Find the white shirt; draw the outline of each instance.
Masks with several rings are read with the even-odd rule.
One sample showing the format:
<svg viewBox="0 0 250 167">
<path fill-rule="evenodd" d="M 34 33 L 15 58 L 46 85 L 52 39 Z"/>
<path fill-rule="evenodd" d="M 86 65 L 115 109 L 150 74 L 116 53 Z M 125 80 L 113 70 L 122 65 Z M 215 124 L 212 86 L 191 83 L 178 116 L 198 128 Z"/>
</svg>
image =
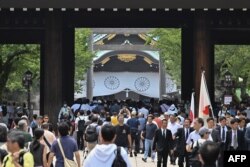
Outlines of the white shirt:
<svg viewBox="0 0 250 167">
<path fill-rule="evenodd" d="M 192 139 L 193 141 L 194 142 L 195 142 L 199 139 L 201 138 L 199 134 L 199 132 L 197 132 L 196 130 L 190 133 L 186 142 L 186 144 L 191 145 L 192 143 Z"/>
<path fill-rule="evenodd" d="M 236 135 L 236 140 L 237 138 L 237 130 L 232 130 L 232 138 L 231 145 L 233 148 L 234 144 L 234 135 Z M 237 143 L 239 142 L 237 141 L 236 141 Z"/>
<path fill-rule="evenodd" d="M 175 122 L 174 123 L 168 122 L 168 126 L 167 129 L 169 129 L 171 131 L 172 135 L 175 135 L 178 129 L 179 128 L 183 127 L 179 124 Z"/>
<path fill-rule="evenodd" d="M 81 109 L 81 110 L 86 111 L 91 111 L 91 108 L 89 104 L 82 104 Z"/>
<path fill-rule="evenodd" d="M 99 144 L 94 147 L 94 148 L 88 155 L 86 159 L 85 159 L 83 163 L 83 167 L 111 167 L 116 156 L 115 152 L 117 148 L 118 147 L 114 144 L 106 144 L 108 145 L 102 144 L 99 145 Z M 127 167 L 132 167 L 132 166 L 128 157 L 128 155 L 124 148 L 122 146 L 121 148 L 121 155 L 127 165 Z"/>
<path fill-rule="evenodd" d="M 224 125 L 225 135 L 225 140 L 221 142 L 225 142 L 226 140 L 226 134 L 228 130 L 226 125 L 225 127 Z M 223 131 L 223 127 L 221 126 L 220 125 L 221 131 L 221 141 L 223 139 L 222 136 Z"/>
<path fill-rule="evenodd" d="M 162 129 L 161 127 L 162 134 L 163 136 L 165 131 L 165 136 L 163 137 L 167 138 L 166 137 L 167 130 L 166 129 Z"/>
<path fill-rule="evenodd" d="M 74 112 L 79 109 L 80 105 L 81 104 L 76 104 L 78 103 L 74 104 L 71 106 L 71 108 L 73 111 Z"/>
<path fill-rule="evenodd" d="M 138 110 L 138 113 L 142 113 L 144 116 L 144 118 L 148 118 L 147 117 L 149 113 L 149 112 L 146 108 L 142 107 L 142 108 Z"/>
<path fill-rule="evenodd" d="M 205 139 L 199 139 L 194 143 L 193 148 L 198 146 L 197 145 L 198 143 L 200 148 L 201 144 L 202 146 L 204 142 L 208 140 Z"/>
<path fill-rule="evenodd" d="M 220 110 L 218 114 L 218 117 L 225 117 L 225 115 L 227 111 L 228 110 Z"/>
<path fill-rule="evenodd" d="M 209 133 L 210 132 L 208 140 L 211 141 L 213 141 L 212 137 L 211 133 L 212 134 L 213 129 L 209 129 Z"/>
</svg>

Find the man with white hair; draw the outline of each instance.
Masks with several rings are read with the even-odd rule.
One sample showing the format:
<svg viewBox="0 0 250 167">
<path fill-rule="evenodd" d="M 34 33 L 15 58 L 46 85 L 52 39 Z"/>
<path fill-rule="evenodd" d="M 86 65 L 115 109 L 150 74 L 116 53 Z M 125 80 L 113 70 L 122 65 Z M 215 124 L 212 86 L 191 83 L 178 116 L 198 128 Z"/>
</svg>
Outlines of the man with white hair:
<svg viewBox="0 0 250 167">
<path fill-rule="evenodd" d="M 27 121 L 23 119 L 19 121 L 18 124 L 18 129 L 15 129 L 18 131 L 22 133 L 24 137 L 25 141 L 25 145 L 27 146 L 28 142 L 31 142 L 32 140 L 32 135 L 31 137 L 30 133 L 27 132 L 28 126 Z"/>
</svg>

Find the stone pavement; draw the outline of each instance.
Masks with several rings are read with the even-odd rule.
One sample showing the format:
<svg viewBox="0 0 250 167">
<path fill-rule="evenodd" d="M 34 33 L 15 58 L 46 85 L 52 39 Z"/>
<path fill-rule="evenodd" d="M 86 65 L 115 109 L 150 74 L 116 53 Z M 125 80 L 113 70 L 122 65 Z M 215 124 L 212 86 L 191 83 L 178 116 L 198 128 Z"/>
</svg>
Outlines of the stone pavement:
<svg viewBox="0 0 250 167">
<path fill-rule="evenodd" d="M 157 165 L 157 161 L 156 159 L 153 163 L 151 158 L 148 158 L 146 163 L 143 161 L 142 160 L 143 155 L 142 154 L 138 154 L 137 157 L 129 157 L 130 161 L 132 165 L 132 167 L 156 167 Z M 170 165 L 170 163 L 168 160 L 168 165 L 166 166 L 171 167 L 178 167 L 178 165 L 172 166 L 174 165 Z M 82 150 L 81 153 L 81 157 L 83 157 L 82 154 Z M 178 160 L 177 162 L 178 158 L 176 161 L 177 164 Z"/>
</svg>

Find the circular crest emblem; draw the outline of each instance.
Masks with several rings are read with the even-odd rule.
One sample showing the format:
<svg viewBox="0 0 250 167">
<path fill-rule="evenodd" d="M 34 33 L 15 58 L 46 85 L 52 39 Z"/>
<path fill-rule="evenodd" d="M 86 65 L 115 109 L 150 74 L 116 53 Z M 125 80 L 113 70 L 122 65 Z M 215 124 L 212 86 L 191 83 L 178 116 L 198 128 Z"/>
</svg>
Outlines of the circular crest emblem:
<svg viewBox="0 0 250 167">
<path fill-rule="evenodd" d="M 110 76 L 106 78 L 104 82 L 105 87 L 108 89 L 113 90 L 117 89 L 120 85 L 120 82 L 118 78 L 114 76 Z"/>
<path fill-rule="evenodd" d="M 149 89 L 150 85 L 150 81 L 145 77 L 140 77 L 136 79 L 134 85 L 136 89 L 137 90 L 141 92 L 143 92 Z"/>
</svg>

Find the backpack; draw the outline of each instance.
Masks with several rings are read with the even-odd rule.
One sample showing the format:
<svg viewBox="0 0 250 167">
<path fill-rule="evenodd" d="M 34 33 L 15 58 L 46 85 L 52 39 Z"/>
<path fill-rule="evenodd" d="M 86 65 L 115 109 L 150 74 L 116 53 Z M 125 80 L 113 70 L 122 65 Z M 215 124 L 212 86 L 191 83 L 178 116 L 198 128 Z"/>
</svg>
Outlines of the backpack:
<svg viewBox="0 0 250 167">
<path fill-rule="evenodd" d="M 116 156 L 113 162 L 112 167 L 127 167 L 127 165 L 122 156 L 121 155 L 121 147 L 117 147 L 116 151 L 114 152 L 116 152 Z"/>
<path fill-rule="evenodd" d="M 197 142 L 197 146 L 192 149 L 192 151 L 189 156 L 189 164 L 193 167 L 201 167 L 201 164 L 198 158 L 199 150 L 200 146 L 198 141 L 195 142 Z M 192 146 L 193 148 L 193 144 L 194 144 L 193 142 Z"/>
<path fill-rule="evenodd" d="M 8 155 L 8 152 L 6 150 L 2 149 L 0 149 L 0 162 L 4 162 L 3 161 L 6 155 Z"/>
<path fill-rule="evenodd" d="M 79 116 L 78 119 L 79 117 L 78 126 L 78 131 L 84 131 L 85 127 L 84 128 L 85 124 L 85 120 L 83 119 L 81 120 Z"/>
<path fill-rule="evenodd" d="M 88 142 L 93 142 L 97 141 L 98 137 L 98 135 L 96 131 L 98 130 L 96 130 L 98 125 L 94 126 L 93 125 L 89 125 L 87 128 L 85 135 L 85 140 Z"/>
<path fill-rule="evenodd" d="M 2 112 L 3 116 L 6 116 L 7 114 L 7 107 L 8 106 L 4 105 L 2 107 Z"/>
<path fill-rule="evenodd" d="M 19 158 L 18 162 L 22 167 L 24 164 L 24 154 L 28 152 L 26 151 L 21 151 L 19 154 Z M 6 166 L 7 161 L 9 161 L 9 157 L 8 157 L 4 160 L 3 165 L 3 167 L 7 167 Z"/>
</svg>

